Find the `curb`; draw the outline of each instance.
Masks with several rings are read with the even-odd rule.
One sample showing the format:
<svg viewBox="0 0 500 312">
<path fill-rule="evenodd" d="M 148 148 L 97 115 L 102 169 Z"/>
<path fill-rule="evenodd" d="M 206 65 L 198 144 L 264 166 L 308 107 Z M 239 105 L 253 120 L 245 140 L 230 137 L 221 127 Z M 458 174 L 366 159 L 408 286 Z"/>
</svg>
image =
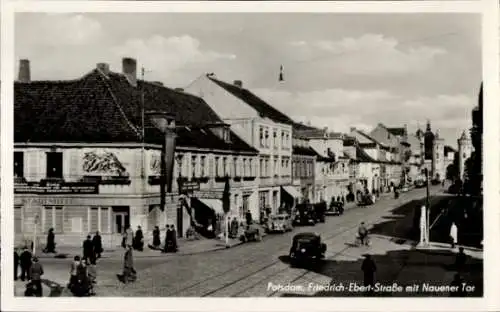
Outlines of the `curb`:
<svg viewBox="0 0 500 312">
<path fill-rule="evenodd" d="M 160 251 L 154 252 L 149 252 L 146 254 L 137 251 L 133 254 L 135 259 L 142 258 L 153 258 L 177 256 L 184 256 L 200 254 L 222 250 L 229 249 L 243 244 L 243 242 L 239 241 L 233 244 L 230 244 L 229 248 L 225 246 L 224 242 L 216 242 L 216 245 L 214 247 L 198 251 L 185 252 L 179 251 L 175 253 L 161 253 Z M 38 255 L 38 259 L 70 259 L 77 255 L 81 255 L 70 251 L 69 253 L 63 253 L 52 255 L 44 254 Z M 100 259 L 110 259 L 122 257 L 119 249 L 117 249 L 103 254 Z M 66 257 L 61 257 L 62 254 Z"/>
</svg>

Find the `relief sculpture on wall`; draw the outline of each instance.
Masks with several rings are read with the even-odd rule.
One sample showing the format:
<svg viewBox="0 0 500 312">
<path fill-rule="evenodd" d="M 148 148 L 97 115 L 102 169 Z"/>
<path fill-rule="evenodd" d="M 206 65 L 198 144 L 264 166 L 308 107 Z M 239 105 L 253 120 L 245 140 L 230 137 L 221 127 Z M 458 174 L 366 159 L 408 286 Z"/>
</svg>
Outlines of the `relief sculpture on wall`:
<svg viewBox="0 0 500 312">
<path fill-rule="evenodd" d="M 162 156 L 153 154 L 151 158 L 150 167 L 151 175 L 156 176 L 162 175 L 161 174 L 161 157 Z"/>
<path fill-rule="evenodd" d="M 129 175 L 125 167 L 115 154 L 110 152 L 104 152 L 100 153 L 92 152 L 85 152 L 83 159 L 83 172 L 90 173 L 102 175 L 111 176 L 128 177 Z"/>
</svg>

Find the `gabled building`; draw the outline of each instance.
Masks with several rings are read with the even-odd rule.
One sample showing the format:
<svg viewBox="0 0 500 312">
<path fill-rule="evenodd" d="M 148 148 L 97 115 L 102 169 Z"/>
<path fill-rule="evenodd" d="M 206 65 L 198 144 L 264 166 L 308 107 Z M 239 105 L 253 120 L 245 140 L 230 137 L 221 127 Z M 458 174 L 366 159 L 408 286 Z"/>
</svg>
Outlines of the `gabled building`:
<svg viewBox="0 0 500 312">
<path fill-rule="evenodd" d="M 362 182 L 369 192 L 383 192 L 387 191 L 392 187 L 400 186 L 402 171 L 401 161 L 398 161 L 399 156 L 399 152 L 373 138 L 363 131 L 351 127 L 351 131 L 348 135 L 352 137 L 358 142 L 357 147 L 358 158 L 362 157 L 364 166 L 360 166 L 360 177 L 364 177 Z"/>
<path fill-rule="evenodd" d="M 217 78 L 211 73 L 198 78 L 187 87 L 185 91 L 203 99 L 231 128 L 237 134 L 248 144 L 259 151 L 259 160 L 257 166 L 260 174 L 259 185 L 259 217 L 263 217 L 268 214 L 278 212 L 280 206 L 287 204 L 282 198 L 281 193 L 285 192 L 293 198 L 300 196 L 292 184 L 292 130 L 293 121 L 244 87 L 242 81 L 237 80 L 232 83 L 225 82 Z"/>
<path fill-rule="evenodd" d="M 329 203 L 333 200 L 340 200 L 348 194 L 349 178 L 349 158 L 344 155 L 343 140 L 343 134 L 329 131 L 328 128 L 319 129 L 301 124 L 297 124 L 295 128 L 296 133 L 308 139 L 312 149 L 319 155 L 316 160 L 315 178 L 316 202 L 323 201 Z"/>
<path fill-rule="evenodd" d="M 163 229 L 166 224 L 174 224 L 181 237 L 191 225 L 206 226 L 223 213 L 221 199 L 226 177 L 230 177 L 231 191 L 231 215 L 242 216 L 244 209 L 257 209 L 258 152 L 231 130 L 201 98 L 165 87 L 159 83 L 143 81 L 137 78 L 137 68 L 135 59 L 124 58 L 122 73 L 112 72 L 107 64 L 102 63 L 81 78 L 64 81 L 31 81 L 29 74 L 29 61 L 21 61 L 19 78 L 14 87 L 14 118 L 15 230 L 18 237 L 32 232 L 36 223 L 39 232 L 44 233 L 50 228 L 54 228 L 60 239 L 70 240 L 74 237 L 79 245 L 87 233 L 99 231 L 111 242 L 119 243 L 119 236 L 128 225 L 134 229 L 140 225 L 147 236 L 156 225 Z M 182 206 L 179 198 L 185 194 L 189 201 Z M 167 168 L 165 177 L 161 175 L 163 165 Z M 164 185 L 166 196 L 161 196 Z"/>
<path fill-rule="evenodd" d="M 317 163 L 319 156 L 314 149 L 310 148 L 310 141 L 306 138 L 294 133 L 293 138 L 292 165 L 292 182 L 301 196 L 297 198 L 299 203 L 304 201 L 313 202 L 316 200 L 316 186 L 315 182 Z M 288 196 L 285 192 L 284 197 Z"/>
<path fill-rule="evenodd" d="M 411 146 L 408 141 L 408 133 L 406 125 L 403 127 L 390 128 L 381 123 L 380 123 L 370 132 L 369 136 L 381 143 L 390 148 L 390 152 L 394 157 L 393 161 L 401 162 L 402 166 L 402 171 L 401 182 L 405 184 L 408 180 L 408 176 L 411 170 L 410 166 L 411 156 Z"/>
</svg>

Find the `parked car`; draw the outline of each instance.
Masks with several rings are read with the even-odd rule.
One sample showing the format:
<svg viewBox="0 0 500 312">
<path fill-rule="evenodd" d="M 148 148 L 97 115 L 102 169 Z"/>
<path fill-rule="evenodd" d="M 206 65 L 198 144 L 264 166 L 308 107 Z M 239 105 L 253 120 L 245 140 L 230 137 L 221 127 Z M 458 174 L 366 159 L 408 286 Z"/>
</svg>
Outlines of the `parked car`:
<svg viewBox="0 0 500 312">
<path fill-rule="evenodd" d="M 415 180 L 415 187 L 418 188 L 422 188 L 426 186 L 426 181 L 423 179 L 419 179 Z"/>
<path fill-rule="evenodd" d="M 442 180 L 441 182 L 439 179 L 432 179 L 431 181 L 431 185 L 437 185 L 441 184 Z"/>
<path fill-rule="evenodd" d="M 305 232 L 297 234 L 293 237 L 292 244 L 289 254 L 290 264 L 294 266 L 308 262 L 316 262 L 324 258 L 327 248 L 326 244 L 323 243 L 319 234 L 310 232 Z"/>
<path fill-rule="evenodd" d="M 329 208 L 328 209 L 325 213 L 327 215 L 342 215 L 344 211 L 344 203 L 339 201 L 332 201 Z"/>
<path fill-rule="evenodd" d="M 287 231 L 291 231 L 293 228 L 292 220 L 289 214 L 279 214 L 277 215 L 271 215 L 268 221 L 267 228 L 268 232 L 281 232 L 283 233 Z"/>
<path fill-rule="evenodd" d="M 314 208 L 312 204 L 300 204 L 296 206 L 296 214 L 293 221 L 293 225 L 315 225 L 316 223 L 316 218 Z"/>
<path fill-rule="evenodd" d="M 314 209 L 314 215 L 316 219 L 316 222 L 324 223 L 325 221 L 325 216 L 327 208 L 327 203 L 323 201 L 313 205 Z"/>
</svg>

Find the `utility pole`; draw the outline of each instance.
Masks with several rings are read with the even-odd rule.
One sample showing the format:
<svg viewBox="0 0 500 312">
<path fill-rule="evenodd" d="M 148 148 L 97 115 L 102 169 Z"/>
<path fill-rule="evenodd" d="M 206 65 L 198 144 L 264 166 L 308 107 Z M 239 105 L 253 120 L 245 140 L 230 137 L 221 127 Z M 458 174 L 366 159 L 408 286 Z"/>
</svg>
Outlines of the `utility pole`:
<svg viewBox="0 0 500 312">
<path fill-rule="evenodd" d="M 425 168 L 426 184 L 426 205 L 427 209 L 426 210 L 426 234 L 428 242 L 430 241 L 430 209 L 431 211 L 430 201 L 429 174 L 428 168 Z"/>
</svg>

